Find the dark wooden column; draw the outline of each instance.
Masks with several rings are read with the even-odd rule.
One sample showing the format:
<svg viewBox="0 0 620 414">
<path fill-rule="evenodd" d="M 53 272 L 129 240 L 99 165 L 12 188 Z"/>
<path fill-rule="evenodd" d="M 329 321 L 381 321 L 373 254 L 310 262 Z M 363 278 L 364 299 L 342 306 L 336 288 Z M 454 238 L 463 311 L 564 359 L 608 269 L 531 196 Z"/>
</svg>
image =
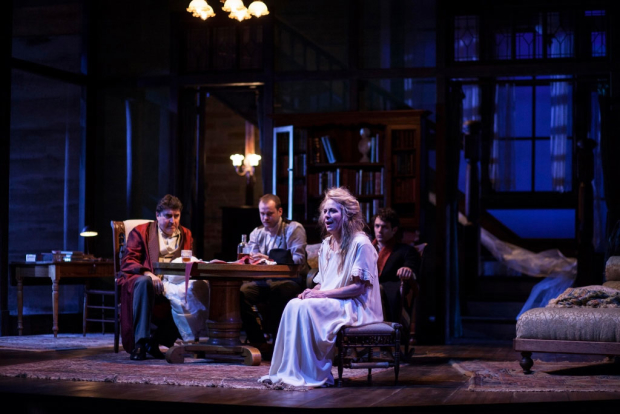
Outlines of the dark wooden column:
<svg viewBox="0 0 620 414">
<path fill-rule="evenodd" d="M 438 1 L 436 7 L 437 19 L 437 65 L 436 146 L 436 248 L 435 262 L 436 304 L 437 311 L 436 324 L 440 331 L 437 339 L 441 342 L 448 343 L 452 338 L 460 335 L 459 308 L 459 288 L 457 230 L 458 206 L 457 207 L 459 150 L 461 133 L 460 114 L 462 95 L 460 86 L 451 89 L 446 71 L 446 63 L 449 59 L 450 41 L 449 19 L 446 13 L 447 8 L 443 1 Z"/>
<path fill-rule="evenodd" d="M 275 161 L 273 158 L 273 129 L 274 125 L 271 116 L 274 112 L 274 50 L 275 46 L 274 33 L 274 20 L 270 14 L 262 18 L 266 18 L 263 28 L 264 32 L 263 52 L 264 82 L 264 86 L 259 89 L 259 93 L 257 101 L 257 116 L 259 132 L 259 139 L 262 159 L 259 168 L 262 168 L 263 193 L 275 193 L 276 189 L 272 187 L 273 179 L 272 166 Z"/>
<path fill-rule="evenodd" d="M 9 201 L 10 127 L 11 92 L 11 83 L 12 27 L 13 2 L 11 1 L 4 5 L 1 21 L 2 33 L 0 47 L 0 55 L 5 57 L 0 59 L 0 150 L 0 200 L 4 200 L 0 204 L 0 336 L 8 335 L 9 317 L 8 302 L 9 268 L 8 263 Z"/>
<path fill-rule="evenodd" d="M 464 157 L 466 161 L 466 192 L 465 211 L 469 224 L 464 227 L 463 244 L 463 269 L 464 271 L 461 279 L 463 290 L 470 292 L 475 289 L 480 271 L 480 190 L 481 187 L 479 163 L 481 155 L 481 137 L 482 127 L 480 121 L 471 121 L 467 123 L 463 141 L 464 147 Z"/>
<path fill-rule="evenodd" d="M 593 269 L 593 258 L 594 254 L 593 237 L 593 188 L 592 181 L 594 177 L 594 167 L 593 150 L 597 143 L 591 139 L 583 139 L 578 142 L 577 159 L 579 185 L 578 190 L 577 229 L 578 253 L 577 278 L 575 282 L 575 286 L 585 286 L 603 283 L 602 278 L 594 274 Z"/>
<path fill-rule="evenodd" d="M 604 178 L 604 190 L 608 209 L 606 227 L 606 238 L 608 238 L 616 223 L 620 218 L 620 171 L 620 162 L 618 162 L 618 154 L 620 154 L 620 125 L 618 121 L 620 117 L 620 53 L 610 52 L 610 74 L 609 85 L 600 85 L 599 92 L 599 100 L 601 115 L 601 153 Z M 620 13 L 617 7 L 607 9 L 610 24 L 609 45 L 620 45 L 620 30 L 616 29 L 614 22 L 620 22 Z"/>
</svg>

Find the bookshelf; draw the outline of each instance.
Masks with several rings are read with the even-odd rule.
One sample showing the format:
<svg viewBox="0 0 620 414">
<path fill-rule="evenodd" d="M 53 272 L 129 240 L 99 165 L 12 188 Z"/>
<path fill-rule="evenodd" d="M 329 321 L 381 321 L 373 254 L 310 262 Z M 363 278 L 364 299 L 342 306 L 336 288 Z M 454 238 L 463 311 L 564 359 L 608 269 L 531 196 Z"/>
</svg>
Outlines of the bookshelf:
<svg viewBox="0 0 620 414">
<path fill-rule="evenodd" d="M 403 227 L 414 228 L 419 226 L 420 203 L 421 165 L 425 162 L 421 159 L 423 139 L 428 112 L 415 110 L 381 112 L 349 112 L 314 114 L 274 115 L 273 154 L 273 187 L 282 200 L 285 216 L 309 226 L 317 222 L 318 208 L 326 190 L 334 186 L 346 186 L 357 197 L 361 205 L 363 214 L 368 221 L 381 207 L 388 206 L 394 208 L 400 215 Z"/>
</svg>

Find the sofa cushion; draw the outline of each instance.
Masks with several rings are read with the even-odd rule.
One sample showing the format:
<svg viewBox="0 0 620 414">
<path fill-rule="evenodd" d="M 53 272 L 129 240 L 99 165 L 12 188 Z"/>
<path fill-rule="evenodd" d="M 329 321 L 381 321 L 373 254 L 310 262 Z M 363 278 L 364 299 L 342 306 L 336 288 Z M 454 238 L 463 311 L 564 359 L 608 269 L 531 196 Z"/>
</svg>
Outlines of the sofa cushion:
<svg viewBox="0 0 620 414">
<path fill-rule="evenodd" d="M 618 280 L 614 280 L 616 281 L 609 281 L 604 283 L 603 286 L 614 289 L 619 290 L 620 290 L 620 281 Z"/>
<path fill-rule="evenodd" d="M 616 308 L 533 308 L 522 314 L 517 323 L 517 338 L 529 339 L 607 342 L 620 342 L 620 309 Z"/>
</svg>

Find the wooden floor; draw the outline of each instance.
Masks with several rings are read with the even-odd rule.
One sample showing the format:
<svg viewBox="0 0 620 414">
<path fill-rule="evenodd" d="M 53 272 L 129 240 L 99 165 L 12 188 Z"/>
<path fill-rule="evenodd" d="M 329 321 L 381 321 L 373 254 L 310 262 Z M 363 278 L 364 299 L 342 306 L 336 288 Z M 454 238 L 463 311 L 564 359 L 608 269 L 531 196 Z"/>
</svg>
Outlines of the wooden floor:
<svg viewBox="0 0 620 414">
<path fill-rule="evenodd" d="M 393 374 L 391 370 L 373 375 L 373 387 L 361 379 L 349 382 L 345 388 L 327 388 L 298 392 L 170 386 L 134 385 L 109 383 L 33 380 L 0 377 L 0 398 L 11 413 L 77 412 L 119 414 L 124 413 L 188 413 L 195 412 L 208 413 L 221 412 L 236 413 L 244 410 L 250 413 L 311 412 L 367 412 L 376 411 L 416 413 L 450 413 L 454 412 L 501 413 L 524 412 L 529 414 L 568 410 L 572 413 L 590 413 L 597 409 L 610 407 L 616 412 L 620 393 L 590 392 L 533 392 L 529 393 L 491 392 L 469 392 L 466 385 L 468 379 L 449 366 L 450 359 L 514 360 L 516 365 L 520 356 L 512 350 L 509 343 L 492 344 L 467 344 L 440 346 L 417 346 L 414 364 L 401 368 L 400 385 L 393 386 Z M 63 358 L 93 353 L 97 350 L 46 352 L 0 351 L 0 366 L 41 360 L 56 359 L 60 365 Z M 589 356 L 534 354 L 534 358 L 548 360 L 601 361 L 601 356 Z"/>
</svg>

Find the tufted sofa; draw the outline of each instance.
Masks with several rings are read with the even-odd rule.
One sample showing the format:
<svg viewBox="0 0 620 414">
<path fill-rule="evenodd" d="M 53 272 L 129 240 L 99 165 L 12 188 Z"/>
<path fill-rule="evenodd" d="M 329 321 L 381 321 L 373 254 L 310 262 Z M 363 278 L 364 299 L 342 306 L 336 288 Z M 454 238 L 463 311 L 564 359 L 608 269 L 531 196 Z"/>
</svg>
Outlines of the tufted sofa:
<svg viewBox="0 0 620 414">
<path fill-rule="evenodd" d="M 521 315 L 517 323 L 516 334 L 514 341 L 514 350 L 522 353 L 522 359 L 520 364 L 525 374 L 529 374 L 533 365 L 531 357 L 532 352 L 584 354 L 590 354 L 612 356 L 620 356 L 620 308 L 569 307 L 571 308 L 547 307 L 531 309 Z M 611 256 L 607 262 L 605 270 L 606 280 L 604 287 L 615 289 L 620 289 L 620 256 Z"/>
</svg>

